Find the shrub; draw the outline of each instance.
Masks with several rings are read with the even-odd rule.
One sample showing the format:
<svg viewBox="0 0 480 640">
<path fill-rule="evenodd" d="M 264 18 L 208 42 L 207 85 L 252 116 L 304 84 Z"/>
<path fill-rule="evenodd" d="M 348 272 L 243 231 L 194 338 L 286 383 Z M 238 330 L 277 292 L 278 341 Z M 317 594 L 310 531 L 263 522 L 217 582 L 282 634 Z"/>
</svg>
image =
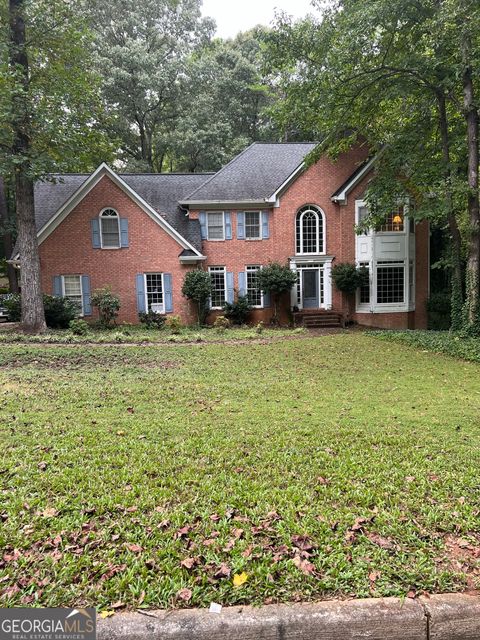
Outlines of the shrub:
<svg viewBox="0 0 480 640">
<path fill-rule="evenodd" d="M 237 300 L 233 303 L 225 302 L 223 306 L 224 317 L 227 318 L 235 325 L 241 325 L 246 323 L 252 310 L 252 306 L 249 301 L 247 296 L 239 296 Z"/>
<path fill-rule="evenodd" d="M 0 302 L 6 309 L 8 313 L 9 320 L 13 322 L 19 322 L 21 319 L 21 299 L 19 294 L 6 294 L 1 296 Z"/>
<path fill-rule="evenodd" d="M 344 262 L 346 263 L 340 263 L 332 267 L 331 274 L 332 279 L 337 289 L 342 292 L 349 294 L 353 294 L 361 286 L 366 282 L 368 282 L 368 271 L 364 268 L 357 268 L 356 264 Z"/>
<path fill-rule="evenodd" d="M 171 332 L 173 334 L 180 334 L 183 327 L 183 323 L 179 315 L 171 315 L 167 317 L 165 324 Z"/>
<path fill-rule="evenodd" d="M 215 319 L 213 327 L 217 330 L 218 333 L 224 333 L 226 329 L 230 328 L 230 323 L 229 319 L 222 315 L 220 315 Z"/>
<path fill-rule="evenodd" d="M 197 318 L 199 326 L 205 324 L 205 320 L 208 312 L 208 303 L 212 293 L 212 286 L 210 274 L 205 271 L 196 269 L 192 271 L 187 272 L 185 276 L 182 288 L 182 295 L 188 299 L 196 303 L 197 307 Z"/>
<path fill-rule="evenodd" d="M 110 287 L 106 287 L 95 290 L 92 295 L 91 300 L 92 305 L 98 309 L 101 325 L 105 328 L 110 328 L 115 322 L 119 312 L 120 306 L 120 300 L 118 296 L 111 291 Z"/>
<path fill-rule="evenodd" d="M 69 327 L 70 322 L 78 316 L 79 312 L 77 304 L 68 298 L 45 295 L 43 297 L 46 323 L 48 327 L 65 329 Z"/>
<path fill-rule="evenodd" d="M 81 319 L 72 319 L 69 324 L 69 328 L 74 335 L 85 336 L 89 330 L 89 326 L 87 322 Z"/>
<path fill-rule="evenodd" d="M 264 332 L 265 326 L 264 328 L 264 324 L 261 320 L 256 326 L 255 328 L 255 332 L 260 335 Z"/>
<path fill-rule="evenodd" d="M 432 293 L 427 303 L 428 319 L 428 329 L 435 330 L 448 330 L 451 325 L 451 296 L 447 293 L 438 293 Z"/>
<path fill-rule="evenodd" d="M 151 310 L 146 313 L 139 313 L 139 318 L 141 323 L 146 325 L 149 330 L 154 328 L 161 329 L 165 324 L 167 318 L 166 315 L 157 313 Z"/>
<path fill-rule="evenodd" d="M 281 295 L 291 290 L 297 282 L 298 275 L 287 265 L 281 265 L 278 263 L 272 263 L 260 269 L 257 273 L 257 284 L 260 289 L 271 294 L 273 299 L 274 312 L 272 322 L 278 325 L 278 302 Z"/>
</svg>

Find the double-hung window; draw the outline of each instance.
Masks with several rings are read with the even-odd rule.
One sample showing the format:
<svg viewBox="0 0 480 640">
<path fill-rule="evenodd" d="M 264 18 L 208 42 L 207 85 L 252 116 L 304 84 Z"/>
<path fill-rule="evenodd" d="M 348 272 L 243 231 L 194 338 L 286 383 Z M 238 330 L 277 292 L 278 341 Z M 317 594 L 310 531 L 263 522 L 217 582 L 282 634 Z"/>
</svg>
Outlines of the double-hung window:
<svg viewBox="0 0 480 640">
<path fill-rule="evenodd" d="M 245 238 L 248 240 L 261 239 L 261 215 L 260 211 L 245 211 Z"/>
<path fill-rule="evenodd" d="M 80 275 L 67 275 L 61 276 L 62 286 L 62 293 L 63 297 L 67 298 L 74 302 L 78 310 L 78 315 L 83 317 L 84 313 L 83 302 L 82 279 Z"/>
<path fill-rule="evenodd" d="M 212 309 L 217 309 L 222 308 L 227 298 L 226 271 L 226 266 L 215 266 L 209 267 L 209 271 L 211 279 L 212 285 L 211 303 L 210 305 Z"/>
<path fill-rule="evenodd" d="M 220 212 L 207 212 L 206 216 L 207 230 L 207 240 L 225 240 L 225 226 L 224 211 Z"/>
<path fill-rule="evenodd" d="M 376 269 L 376 300 L 377 304 L 403 304 L 405 301 L 405 262 L 382 262 L 378 261 Z"/>
<path fill-rule="evenodd" d="M 250 265 L 246 267 L 246 294 L 251 305 L 259 308 L 263 307 L 263 295 L 261 290 L 258 286 L 257 278 L 257 274 L 261 267 L 258 265 Z"/>
<path fill-rule="evenodd" d="M 145 287 L 146 305 L 147 311 L 152 311 L 156 313 L 165 313 L 164 294 L 163 273 L 144 273 L 145 281 Z"/>
<path fill-rule="evenodd" d="M 100 228 L 101 247 L 107 249 L 120 248 L 121 244 L 120 223 L 120 219 L 117 211 L 111 208 L 105 208 L 100 214 L 99 220 Z"/>
<path fill-rule="evenodd" d="M 370 266 L 368 262 L 359 263 L 359 267 L 362 269 L 366 276 L 359 289 L 359 297 L 358 299 L 360 304 L 370 304 Z"/>
</svg>

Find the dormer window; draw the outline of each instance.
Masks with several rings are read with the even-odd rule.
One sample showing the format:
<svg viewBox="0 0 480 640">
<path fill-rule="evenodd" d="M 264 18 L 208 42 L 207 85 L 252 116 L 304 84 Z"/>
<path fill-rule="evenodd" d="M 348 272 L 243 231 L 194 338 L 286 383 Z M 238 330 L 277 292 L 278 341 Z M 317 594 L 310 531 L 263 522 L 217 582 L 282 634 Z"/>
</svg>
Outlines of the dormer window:
<svg viewBox="0 0 480 640">
<path fill-rule="evenodd" d="M 100 229 L 101 247 L 105 249 L 114 248 L 121 248 L 120 219 L 116 210 L 111 208 L 105 208 L 100 214 L 99 219 Z"/>
</svg>

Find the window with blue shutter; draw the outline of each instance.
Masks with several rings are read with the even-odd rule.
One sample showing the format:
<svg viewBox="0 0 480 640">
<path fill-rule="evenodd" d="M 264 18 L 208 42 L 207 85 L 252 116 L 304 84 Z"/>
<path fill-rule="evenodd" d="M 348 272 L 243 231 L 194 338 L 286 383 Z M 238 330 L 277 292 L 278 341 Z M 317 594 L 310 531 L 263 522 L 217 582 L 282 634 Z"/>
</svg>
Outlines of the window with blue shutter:
<svg viewBox="0 0 480 640">
<path fill-rule="evenodd" d="M 231 213 L 227 211 L 224 212 L 225 236 L 226 241 L 227 240 L 231 240 L 232 238 L 232 230 L 231 217 Z"/>
<path fill-rule="evenodd" d="M 101 249 L 100 232 L 100 224 L 98 218 L 91 219 L 91 223 L 92 246 L 95 249 Z"/>
<path fill-rule="evenodd" d="M 245 239 L 245 212 L 241 211 L 237 211 L 237 239 L 241 239 L 241 240 Z"/>
<path fill-rule="evenodd" d="M 84 316 L 88 316 L 92 315 L 91 298 L 91 294 L 90 277 L 86 275 L 82 275 L 82 282 L 83 312 Z"/>
<path fill-rule="evenodd" d="M 207 221 L 206 212 L 204 211 L 200 211 L 199 214 L 199 218 L 201 233 L 201 239 L 206 241 L 207 237 Z"/>
<path fill-rule="evenodd" d="M 121 248 L 125 248 L 129 246 L 128 220 L 128 219 L 124 218 L 120 219 L 121 242 Z"/>
<path fill-rule="evenodd" d="M 136 285 L 137 305 L 137 309 L 138 313 L 146 313 L 145 289 L 145 285 L 144 274 L 136 274 Z"/>
<path fill-rule="evenodd" d="M 172 275 L 167 273 L 163 274 L 164 286 L 164 290 L 165 312 L 168 313 L 173 312 L 173 304 L 172 281 Z"/>
<path fill-rule="evenodd" d="M 262 211 L 262 238 L 267 240 L 270 236 L 269 229 L 269 212 L 267 211 Z"/>
<path fill-rule="evenodd" d="M 229 304 L 234 302 L 234 276 L 233 272 L 227 272 L 226 276 L 227 290 L 227 295 L 226 300 Z"/>
</svg>

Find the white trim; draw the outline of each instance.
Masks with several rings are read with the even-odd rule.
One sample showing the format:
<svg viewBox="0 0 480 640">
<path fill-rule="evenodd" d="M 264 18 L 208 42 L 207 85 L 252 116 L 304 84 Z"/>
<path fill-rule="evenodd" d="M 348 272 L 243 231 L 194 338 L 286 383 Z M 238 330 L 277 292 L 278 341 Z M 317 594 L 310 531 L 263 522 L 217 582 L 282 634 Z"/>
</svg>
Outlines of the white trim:
<svg viewBox="0 0 480 640">
<path fill-rule="evenodd" d="M 282 184 L 277 189 L 270 198 L 265 198 L 266 202 L 274 203 L 275 207 L 279 207 L 279 197 L 283 190 L 292 182 L 296 179 L 297 175 L 301 173 L 305 168 L 305 162 L 302 162 Z"/>
<path fill-rule="evenodd" d="M 363 178 L 371 171 L 376 161 L 380 158 L 383 153 L 383 149 L 381 151 L 371 158 L 365 165 L 357 175 L 348 182 L 347 182 L 340 193 L 336 195 L 331 197 L 332 201 L 338 204 L 345 205 L 347 204 L 347 197 L 351 190 L 360 183 Z"/>
<path fill-rule="evenodd" d="M 102 163 L 64 204 L 59 208 L 55 214 L 37 233 L 38 243 L 41 244 L 61 223 L 69 214 L 81 201 L 100 181 L 106 175 L 134 201 L 140 208 L 178 243 L 182 248 L 194 251 L 197 255 L 202 256 L 202 254 L 182 236 L 138 194 L 118 175 L 105 163 Z"/>
<path fill-rule="evenodd" d="M 326 255 L 326 218 L 325 213 L 322 208 L 314 204 L 306 204 L 298 209 L 295 215 L 295 247 L 297 256 L 301 256 Z M 316 244 L 318 249 L 320 245 L 320 220 L 318 214 L 321 216 L 322 230 L 322 251 L 318 251 L 311 253 L 297 251 L 297 225 L 300 224 L 300 248 L 303 248 L 303 223 L 302 225 L 303 216 L 310 211 L 317 216 L 317 221 Z"/>
<path fill-rule="evenodd" d="M 162 302 L 163 311 L 160 312 L 156 311 L 154 312 L 157 313 L 166 314 L 165 307 L 165 295 L 164 276 L 164 272 L 143 272 L 144 283 L 144 287 L 145 307 L 147 314 L 149 311 L 148 299 L 147 284 L 147 275 L 161 275 L 162 292 L 163 304 Z M 159 303 L 154 303 L 157 304 Z"/>
<path fill-rule="evenodd" d="M 82 276 L 78 274 L 65 274 L 60 276 L 61 280 L 62 292 L 62 297 L 64 298 L 73 299 L 65 295 L 65 277 L 75 277 L 79 279 L 80 286 L 81 302 L 81 311 L 78 317 L 84 317 L 84 302 L 83 285 Z"/>
<path fill-rule="evenodd" d="M 120 217 L 118 211 L 113 207 L 109 206 L 102 209 L 99 214 L 99 223 L 100 245 L 101 249 L 109 250 L 112 249 L 118 249 L 122 248 L 121 236 Z M 103 219 L 103 213 L 106 211 L 114 211 L 116 215 L 118 232 L 118 246 L 114 246 L 106 247 L 103 246 L 103 227 L 102 223 Z M 112 216 L 107 219 L 114 218 Z"/>
<path fill-rule="evenodd" d="M 291 270 L 297 273 L 299 277 L 297 284 L 292 288 L 291 297 L 291 306 L 296 306 L 303 311 L 303 280 L 301 272 L 307 269 L 317 269 L 319 273 L 318 276 L 318 296 L 320 309 L 331 310 L 333 305 L 332 298 L 332 292 L 331 269 L 334 256 L 320 255 L 308 257 L 296 256 L 290 259 L 290 266 Z M 323 301 L 321 298 L 321 279 L 323 276 Z M 300 301 L 298 294 L 300 291 Z"/>
<path fill-rule="evenodd" d="M 246 241 L 255 241 L 263 239 L 262 234 L 262 210 L 244 210 L 244 233 Z M 247 218 L 247 214 L 252 214 L 250 213 L 254 213 L 258 214 L 258 229 L 259 235 L 255 237 L 247 237 L 247 224 L 246 220 Z M 237 224 L 238 226 L 238 221 Z"/>
<path fill-rule="evenodd" d="M 179 259 L 181 263 L 186 263 L 184 264 L 192 263 L 196 263 L 201 262 L 207 260 L 207 256 L 199 255 L 201 256 L 179 256 Z"/>
<path fill-rule="evenodd" d="M 206 224 L 207 236 L 206 240 L 210 242 L 225 241 L 225 211 L 207 211 L 205 212 L 206 218 Z M 209 238 L 209 215 L 212 214 L 218 214 L 221 213 L 222 215 L 223 238 Z"/>
<path fill-rule="evenodd" d="M 227 298 L 227 270 L 226 266 L 218 265 L 213 265 L 208 267 L 209 274 L 211 274 L 213 268 L 213 272 L 220 273 L 220 269 L 223 269 L 224 277 L 224 282 L 225 302 Z M 209 302 L 209 306 L 210 310 L 221 310 L 224 306 L 212 306 L 212 299 L 210 296 Z"/>
</svg>

